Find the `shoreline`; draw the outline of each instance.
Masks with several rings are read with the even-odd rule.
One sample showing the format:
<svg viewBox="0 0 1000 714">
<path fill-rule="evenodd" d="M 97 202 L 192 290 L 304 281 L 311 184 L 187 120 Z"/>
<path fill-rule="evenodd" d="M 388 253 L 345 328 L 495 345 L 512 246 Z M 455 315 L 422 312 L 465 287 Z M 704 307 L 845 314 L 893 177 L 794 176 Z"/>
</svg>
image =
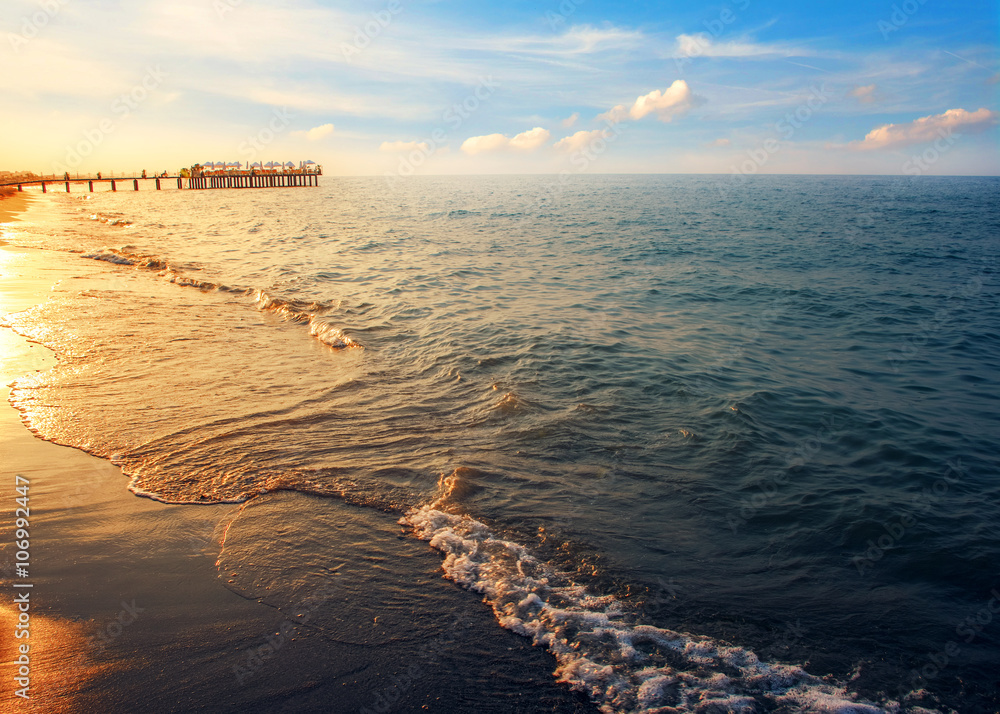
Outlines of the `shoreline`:
<svg viewBox="0 0 1000 714">
<path fill-rule="evenodd" d="M 238 505 L 170 505 L 132 494 L 122 470 L 103 459 L 35 437 L 9 403 L 0 410 L 0 532 L 13 534 L 16 503 L 15 476 L 30 488 L 30 577 L 17 577 L 13 537 L 0 544 L 0 712 L 318 711 L 500 711 L 594 712 L 585 696 L 557 683 L 551 675 L 555 661 L 525 639 L 500 628 L 478 598 L 441 578 L 440 555 L 416 539 L 402 537 L 395 517 L 332 500 L 278 492 Z M 23 311 L 45 300 L 56 283 L 83 274 L 109 275 L 119 268 L 67 253 L 6 245 L 0 238 L 0 314 Z M 5 385 L 31 371 L 49 369 L 59 362 L 52 351 L 7 329 L 0 329 L 0 374 Z M 14 583 L 30 583 L 30 638 L 7 637 L 18 628 Z M 29 699 L 18 698 L 16 675 L 20 643 L 29 644 Z M 291 552 L 269 554 L 274 535 L 292 528 L 300 533 Z M 7 205 L 9 216 L 46 201 L 33 199 Z M 399 563 L 389 581 L 372 562 Z M 394 583 L 404 585 L 402 602 L 383 594 Z M 324 547 L 303 550 L 299 545 L 310 538 Z"/>
<path fill-rule="evenodd" d="M 258 631 L 267 631 L 272 623 L 262 607 L 221 586 L 217 578 L 213 534 L 217 520 L 233 507 L 186 509 L 137 498 L 127 490 L 128 479 L 111 463 L 81 451 L 42 440 L 27 430 L 18 413 L 9 403 L 0 408 L 0 484 L 0 531 L 12 535 L 16 505 L 15 476 L 30 489 L 30 560 L 28 579 L 16 578 L 13 541 L 0 543 L 0 628 L 5 632 L 0 645 L 0 709 L 29 712 L 140 711 L 143 700 L 141 683 L 145 651 L 165 640 L 181 639 L 192 624 L 215 629 L 222 623 L 234 646 Z M 0 313 L 22 311 L 42 301 L 53 283 L 69 275 L 74 256 L 0 245 Z M 26 372 L 51 368 L 57 361 L 53 353 L 6 328 L 0 331 L 0 371 L 5 385 Z M 28 638 L 8 638 L 19 616 L 12 603 L 15 582 L 31 583 Z M 24 688 L 13 677 L 21 643 L 29 646 L 28 700 L 15 695 Z M 180 613 L 174 603 L 197 602 L 197 611 Z"/>
<path fill-rule="evenodd" d="M 15 190 L 6 192 L 0 191 L 0 224 L 10 222 L 14 220 L 16 215 L 26 210 L 29 204 L 28 195 L 24 192 L 19 192 Z"/>
</svg>

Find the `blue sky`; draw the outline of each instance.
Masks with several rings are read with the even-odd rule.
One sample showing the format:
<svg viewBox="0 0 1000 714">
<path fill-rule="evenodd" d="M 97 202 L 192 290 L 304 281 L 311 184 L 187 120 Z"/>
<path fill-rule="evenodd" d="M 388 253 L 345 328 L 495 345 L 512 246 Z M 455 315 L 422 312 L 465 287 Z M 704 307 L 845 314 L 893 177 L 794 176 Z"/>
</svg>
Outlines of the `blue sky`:
<svg viewBox="0 0 1000 714">
<path fill-rule="evenodd" d="M 49 171 L 172 170 L 201 161 L 315 160 L 335 174 L 544 173 L 564 172 L 959 174 L 999 174 L 1000 3 L 995 2 L 944 3 L 939 0 L 816 4 L 740 0 L 724 3 L 619 3 L 579 0 L 479 4 L 393 0 L 347 4 L 322 0 L 175 0 L 168 2 L 93 0 L 4 0 L 0 121 L 5 139 L 1 168 Z"/>
</svg>

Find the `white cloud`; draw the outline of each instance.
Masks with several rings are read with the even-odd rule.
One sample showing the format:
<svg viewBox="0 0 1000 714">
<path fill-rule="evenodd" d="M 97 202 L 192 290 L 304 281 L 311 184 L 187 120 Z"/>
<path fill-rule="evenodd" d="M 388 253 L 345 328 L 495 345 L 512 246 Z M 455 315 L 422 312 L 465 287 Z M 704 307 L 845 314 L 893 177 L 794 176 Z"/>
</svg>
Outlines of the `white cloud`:
<svg viewBox="0 0 1000 714">
<path fill-rule="evenodd" d="M 510 147 L 516 149 L 530 151 L 538 148 L 546 143 L 550 137 L 550 131 L 540 127 L 536 127 L 517 135 L 510 140 Z"/>
<path fill-rule="evenodd" d="M 392 142 L 383 142 L 378 149 L 383 152 L 400 153 L 415 151 L 427 152 L 429 148 L 428 144 L 424 142 L 411 141 L 407 142 L 401 141 L 396 141 Z"/>
<path fill-rule="evenodd" d="M 597 129 L 590 131 L 582 130 L 562 139 L 555 144 L 554 148 L 561 151 L 573 152 L 581 150 L 596 143 L 597 142 L 608 137 L 610 133 L 607 129 Z"/>
<path fill-rule="evenodd" d="M 570 128 L 575 125 L 579 117 L 579 112 L 575 112 L 569 117 L 563 120 L 560 124 L 565 128 Z"/>
<path fill-rule="evenodd" d="M 741 41 L 717 42 L 707 33 L 698 33 L 694 34 L 682 34 L 676 37 L 675 57 L 716 57 L 751 58 L 773 56 L 804 56 L 809 53 L 780 45 L 773 45 Z"/>
<path fill-rule="evenodd" d="M 495 134 L 471 137 L 465 140 L 461 146 L 461 150 L 470 155 L 475 155 L 480 153 L 498 151 L 505 149 L 509 144 L 510 139 L 502 134 L 494 133 Z"/>
<path fill-rule="evenodd" d="M 467 154 L 472 155 L 483 153 L 503 151 L 509 149 L 529 151 L 539 148 L 549 140 L 551 133 L 541 127 L 537 127 L 521 133 L 512 138 L 498 133 L 487 135 L 471 137 L 465 140 L 460 149 Z"/>
<path fill-rule="evenodd" d="M 333 133 L 334 129 L 334 125 L 332 123 L 328 123 L 313 128 L 306 131 L 296 131 L 292 132 L 293 136 L 305 138 L 310 141 L 317 141 Z"/>
<path fill-rule="evenodd" d="M 855 97 L 857 99 L 862 103 L 872 103 L 876 101 L 876 98 L 874 94 L 876 90 L 876 85 L 872 84 L 873 85 L 861 86 L 856 87 L 849 92 L 849 96 Z"/>
<path fill-rule="evenodd" d="M 612 123 L 617 123 L 627 119 L 639 120 L 654 112 L 660 121 L 669 122 L 676 116 L 684 114 L 699 103 L 701 99 L 695 96 L 685 80 L 675 80 L 671 86 L 664 91 L 654 90 L 645 95 L 638 97 L 629 109 L 620 104 L 597 118 Z"/>
<path fill-rule="evenodd" d="M 854 149 L 865 150 L 891 148 L 932 141 L 951 135 L 953 130 L 959 129 L 963 132 L 971 132 L 982 131 L 997 123 L 1000 113 L 983 108 L 971 113 L 961 108 L 947 110 L 944 114 L 927 116 L 905 124 L 889 124 L 881 126 L 868 133 L 863 141 L 851 143 Z"/>
<path fill-rule="evenodd" d="M 727 147 L 731 145 L 731 140 L 727 138 L 719 138 L 714 141 L 709 143 L 708 146 L 715 147 Z"/>
</svg>

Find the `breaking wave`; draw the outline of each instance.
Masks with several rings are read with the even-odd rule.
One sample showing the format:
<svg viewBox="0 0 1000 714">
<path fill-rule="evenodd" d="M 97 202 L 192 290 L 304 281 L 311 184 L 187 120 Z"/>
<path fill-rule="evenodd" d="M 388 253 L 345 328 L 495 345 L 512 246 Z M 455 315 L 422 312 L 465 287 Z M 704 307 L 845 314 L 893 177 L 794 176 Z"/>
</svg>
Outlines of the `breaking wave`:
<svg viewBox="0 0 1000 714">
<path fill-rule="evenodd" d="M 332 304 L 283 299 L 274 297 L 259 289 L 234 287 L 192 278 L 177 271 L 163 258 L 107 247 L 84 254 L 84 258 L 155 272 L 161 277 L 172 283 L 205 291 L 217 290 L 252 295 L 259 310 L 275 314 L 286 321 L 309 325 L 310 335 L 325 345 L 333 349 L 361 348 L 362 346 L 339 328 L 320 318 L 337 307 Z"/>
<path fill-rule="evenodd" d="M 258 309 L 275 314 L 287 321 L 309 325 L 311 335 L 324 344 L 334 349 L 360 348 L 360 345 L 338 328 L 322 320 L 321 316 L 333 310 L 335 306 L 325 303 L 285 300 L 273 297 L 260 290 L 254 292 Z"/>
<path fill-rule="evenodd" d="M 699 636 L 639 623 L 631 607 L 613 595 L 592 595 L 569 575 L 536 558 L 525 546 L 498 536 L 489 526 L 470 517 L 439 510 L 462 481 L 457 473 L 442 479 L 444 495 L 429 505 L 411 508 L 399 521 L 412 528 L 416 536 L 444 554 L 443 570 L 446 578 L 481 595 L 491 607 L 500 625 L 548 649 L 557 659 L 556 679 L 586 694 L 607 714 L 664 714 L 676 712 L 755 712 L 765 710 L 851 714 L 896 714 L 903 712 L 930 714 L 930 710 L 893 701 L 878 703 L 859 699 L 839 683 L 811 675 L 800 666 L 762 662 L 752 651 Z"/>
</svg>

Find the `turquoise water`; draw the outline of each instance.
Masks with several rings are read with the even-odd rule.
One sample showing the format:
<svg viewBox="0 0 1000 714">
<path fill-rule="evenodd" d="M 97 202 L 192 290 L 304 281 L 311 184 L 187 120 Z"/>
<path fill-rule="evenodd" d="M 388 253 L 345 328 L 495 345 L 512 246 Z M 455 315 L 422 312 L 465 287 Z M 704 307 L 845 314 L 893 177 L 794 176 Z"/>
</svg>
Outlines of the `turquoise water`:
<svg viewBox="0 0 1000 714">
<path fill-rule="evenodd" d="M 445 177 L 401 181 L 325 178 L 320 189 L 53 195 L 52 224 L 24 225 L 7 241 L 81 252 L 81 279 L 61 284 L 50 303 L 6 321 L 61 353 L 60 368 L 19 380 L 12 398 L 41 436 L 115 460 L 131 478 L 135 493 L 172 502 L 247 501 L 275 491 L 295 491 L 372 507 L 446 555 L 444 575 L 485 598 L 500 624 L 549 649 L 557 677 L 609 711 L 849 711 L 995 711 L 1000 602 L 1000 458 L 1000 317 L 996 278 L 1000 223 L 1000 180 L 988 178 L 604 176 L 600 177 Z M 316 561 L 317 543 L 285 542 L 285 558 Z"/>
</svg>

